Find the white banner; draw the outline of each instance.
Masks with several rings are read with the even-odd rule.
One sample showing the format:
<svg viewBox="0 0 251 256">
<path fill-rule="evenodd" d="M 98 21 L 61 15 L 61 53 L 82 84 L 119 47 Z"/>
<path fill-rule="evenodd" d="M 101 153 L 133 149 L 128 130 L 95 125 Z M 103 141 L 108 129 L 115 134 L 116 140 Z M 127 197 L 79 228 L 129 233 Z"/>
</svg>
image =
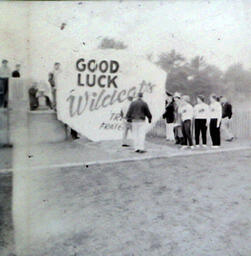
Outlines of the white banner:
<svg viewBox="0 0 251 256">
<path fill-rule="evenodd" d="M 166 76 L 165 72 L 145 58 L 132 55 L 127 51 L 105 50 L 99 50 L 91 53 L 79 55 L 72 59 L 62 68 L 62 72 L 58 75 L 57 94 L 57 107 L 58 119 L 62 121 L 83 135 L 94 141 L 121 139 L 122 133 L 122 121 L 120 115 L 120 110 L 127 100 L 128 96 L 136 96 L 138 92 L 143 92 L 143 98 L 148 104 L 153 117 L 151 125 L 147 124 L 147 131 L 158 120 L 163 113 L 164 109 L 165 93 L 165 82 Z"/>
</svg>

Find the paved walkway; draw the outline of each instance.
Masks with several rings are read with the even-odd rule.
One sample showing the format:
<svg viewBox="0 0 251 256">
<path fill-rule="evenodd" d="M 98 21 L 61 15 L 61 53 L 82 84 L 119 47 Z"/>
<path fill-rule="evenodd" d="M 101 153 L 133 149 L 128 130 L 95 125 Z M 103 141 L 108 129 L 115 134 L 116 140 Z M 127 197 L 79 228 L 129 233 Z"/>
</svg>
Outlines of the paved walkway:
<svg viewBox="0 0 251 256">
<path fill-rule="evenodd" d="M 27 167 L 35 169 L 41 169 L 50 167 L 52 168 L 56 167 L 71 166 L 89 165 L 115 162 L 147 159 L 171 157 L 190 155 L 196 155 L 222 152 L 240 150 L 251 148 L 251 141 L 237 140 L 230 143 L 225 141 L 220 149 L 212 149 L 209 147 L 206 149 L 202 148 L 191 150 L 180 150 L 179 146 L 172 144 L 174 143 L 163 142 L 164 139 L 148 138 L 146 144 L 147 152 L 142 154 L 135 153 L 132 147 L 125 148 L 121 146 L 121 141 L 88 142 L 84 139 L 75 140 L 75 141 L 70 140 L 58 143 L 50 143 L 35 145 L 30 145 L 27 147 L 23 146 L 23 150 L 26 150 L 26 158 L 23 162 L 24 166 L 17 164 L 18 168 Z"/>
</svg>

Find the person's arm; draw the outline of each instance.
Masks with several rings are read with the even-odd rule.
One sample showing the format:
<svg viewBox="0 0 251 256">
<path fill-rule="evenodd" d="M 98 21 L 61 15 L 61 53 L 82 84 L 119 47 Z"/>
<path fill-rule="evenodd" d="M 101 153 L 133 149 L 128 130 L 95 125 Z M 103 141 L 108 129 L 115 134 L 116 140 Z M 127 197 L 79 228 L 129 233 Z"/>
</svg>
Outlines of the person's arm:
<svg viewBox="0 0 251 256">
<path fill-rule="evenodd" d="M 146 116 L 147 116 L 149 123 L 151 123 L 152 117 L 152 115 L 147 104 L 145 104 L 145 106 L 144 111 Z"/>
<path fill-rule="evenodd" d="M 222 118 L 222 108 L 221 104 L 219 104 L 217 110 L 216 109 L 218 117 L 217 118 L 217 128 L 221 126 L 220 125 Z"/>
<path fill-rule="evenodd" d="M 130 105 L 128 110 L 126 114 L 126 118 L 128 122 L 131 122 L 132 121 L 132 117 L 133 105 L 133 101 Z"/>
<path fill-rule="evenodd" d="M 228 108 L 229 114 L 228 118 L 231 119 L 232 117 L 232 105 L 230 103 L 228 106 L 229 110 Z"/>
</svg>

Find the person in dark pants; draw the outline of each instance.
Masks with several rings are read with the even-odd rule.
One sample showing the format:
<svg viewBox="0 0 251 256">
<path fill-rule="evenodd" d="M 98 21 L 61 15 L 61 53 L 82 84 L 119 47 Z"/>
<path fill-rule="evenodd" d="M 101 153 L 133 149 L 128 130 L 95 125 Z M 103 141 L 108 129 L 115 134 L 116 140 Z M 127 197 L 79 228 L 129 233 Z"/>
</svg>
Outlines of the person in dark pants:
<svg viewBox="0 0 251 256">
<path fill-rule="evenodd" d="M 220 126 L 222 117 L 222 107 L 220 103 L 219 103 L 216 95 L 212 94 L 210 97 L 210 103 L 209 107 L 210 113 L 210 134 L 212 141 L 212 148 L 219 148 L 221 144 L 220 130 Z"/>
<path fill-rule="evenodd" d="M 202 145 L 203 147 L 207 147 L 207 128 L 209 124 L 209 107 L 205 102 L 204 103 L 205 99 L 203 95 L 199 95 L 197 98 L 197 103 L 194 107 L 194 111 L 195 127 L 195 139 L 196 147 L 199 147 L 200 145 L 200 132 L 202 136 Z"/>
<path fill-rule="evenodd" d="M 20 64 L 16 64 L 16 71 L 15 69 L 12 73 L 12 77 L 15 78 L 20 78 L 21 77 L 20 74 L 20 66 L 21 68 Z"/>
<path fill-rule="evenodd" d="M 169 141 L 174 141 L 174 125 L 175 113 L 174 100 L 171 94 L 167 92 L 166 91 L 167 97 L 165 104 L 165 112 L 162 117 L 166 120 L 166 140 Z"/>
<path fill-rule="evenodd" d="M 0 107 L 7 108 L 8 106 L 8 89 L 9 79 L 11 75 L 11 72 L 8 66 L 8 62 L 7 60 L 3 60 L 2 62 L 2 66 L 0 68 Z"/>
<path fill-rule="evenodd" d="M 190 97 L 186 95 L 185 95 L 181 97 L 181 104 L 178 111 L 180 113 L 182 124 L 182 131 L 184 139 L 182 145 L 181 149 L 184 149 L 188 147 L 188 144 L 192 150 L 193 148 L 193 142 L 192 137 L 191 128 L 193 117 L 193 108 L 191 104 L 189 103 L 190 99 Z"/>
</svg>

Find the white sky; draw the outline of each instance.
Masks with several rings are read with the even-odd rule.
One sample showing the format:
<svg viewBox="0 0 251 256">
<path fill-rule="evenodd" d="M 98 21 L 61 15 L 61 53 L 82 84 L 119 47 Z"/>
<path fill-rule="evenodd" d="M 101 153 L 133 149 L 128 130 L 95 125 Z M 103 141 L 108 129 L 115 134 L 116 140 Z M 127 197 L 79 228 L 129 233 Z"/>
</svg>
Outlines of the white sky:
<svg viewBox="0 0 251 256">
<path fill-rule="evenodd" d="M 77 51 L 85 51 L 96 49 L 102 37 L 111 37 L 124 42 L 132 53 L 145 55 L 152 52 L 157 56 L 161 52 L 174 49 L 188 58 L 198 55 L 204 55 L 208 63 L 214 64 L 225 70 L 229 65 L 238 62 L 243 63 L 246 68 L 251 68 L 251 50 L 250 46 L 251 38 L 251 20 L 250 1 L 233 0 L 195 1 L 152 1 L 140 2 L 136 1 L 118 2 L 114 1 L 102 2 L 84 2 L 80 5 L 76 2 L 0 2 L 0 58 L 6 58 L 10 60 L 10 66 L 14 66 L 15 61 L 23 64 L 25 73 L 31 72 L 33 76 L 46 80 L 48 71 L 56 60 L 63 64 L 66 59 L 76 56 Z M 30 58 L 26 55 L 26 39 L 30 39 L 29 50 Z M 67 24 L 64 30 L 60 30 L 60 26 L 63 21 Z M 84 40 L 85 46 L 81 45 Z"/>
</svg>

